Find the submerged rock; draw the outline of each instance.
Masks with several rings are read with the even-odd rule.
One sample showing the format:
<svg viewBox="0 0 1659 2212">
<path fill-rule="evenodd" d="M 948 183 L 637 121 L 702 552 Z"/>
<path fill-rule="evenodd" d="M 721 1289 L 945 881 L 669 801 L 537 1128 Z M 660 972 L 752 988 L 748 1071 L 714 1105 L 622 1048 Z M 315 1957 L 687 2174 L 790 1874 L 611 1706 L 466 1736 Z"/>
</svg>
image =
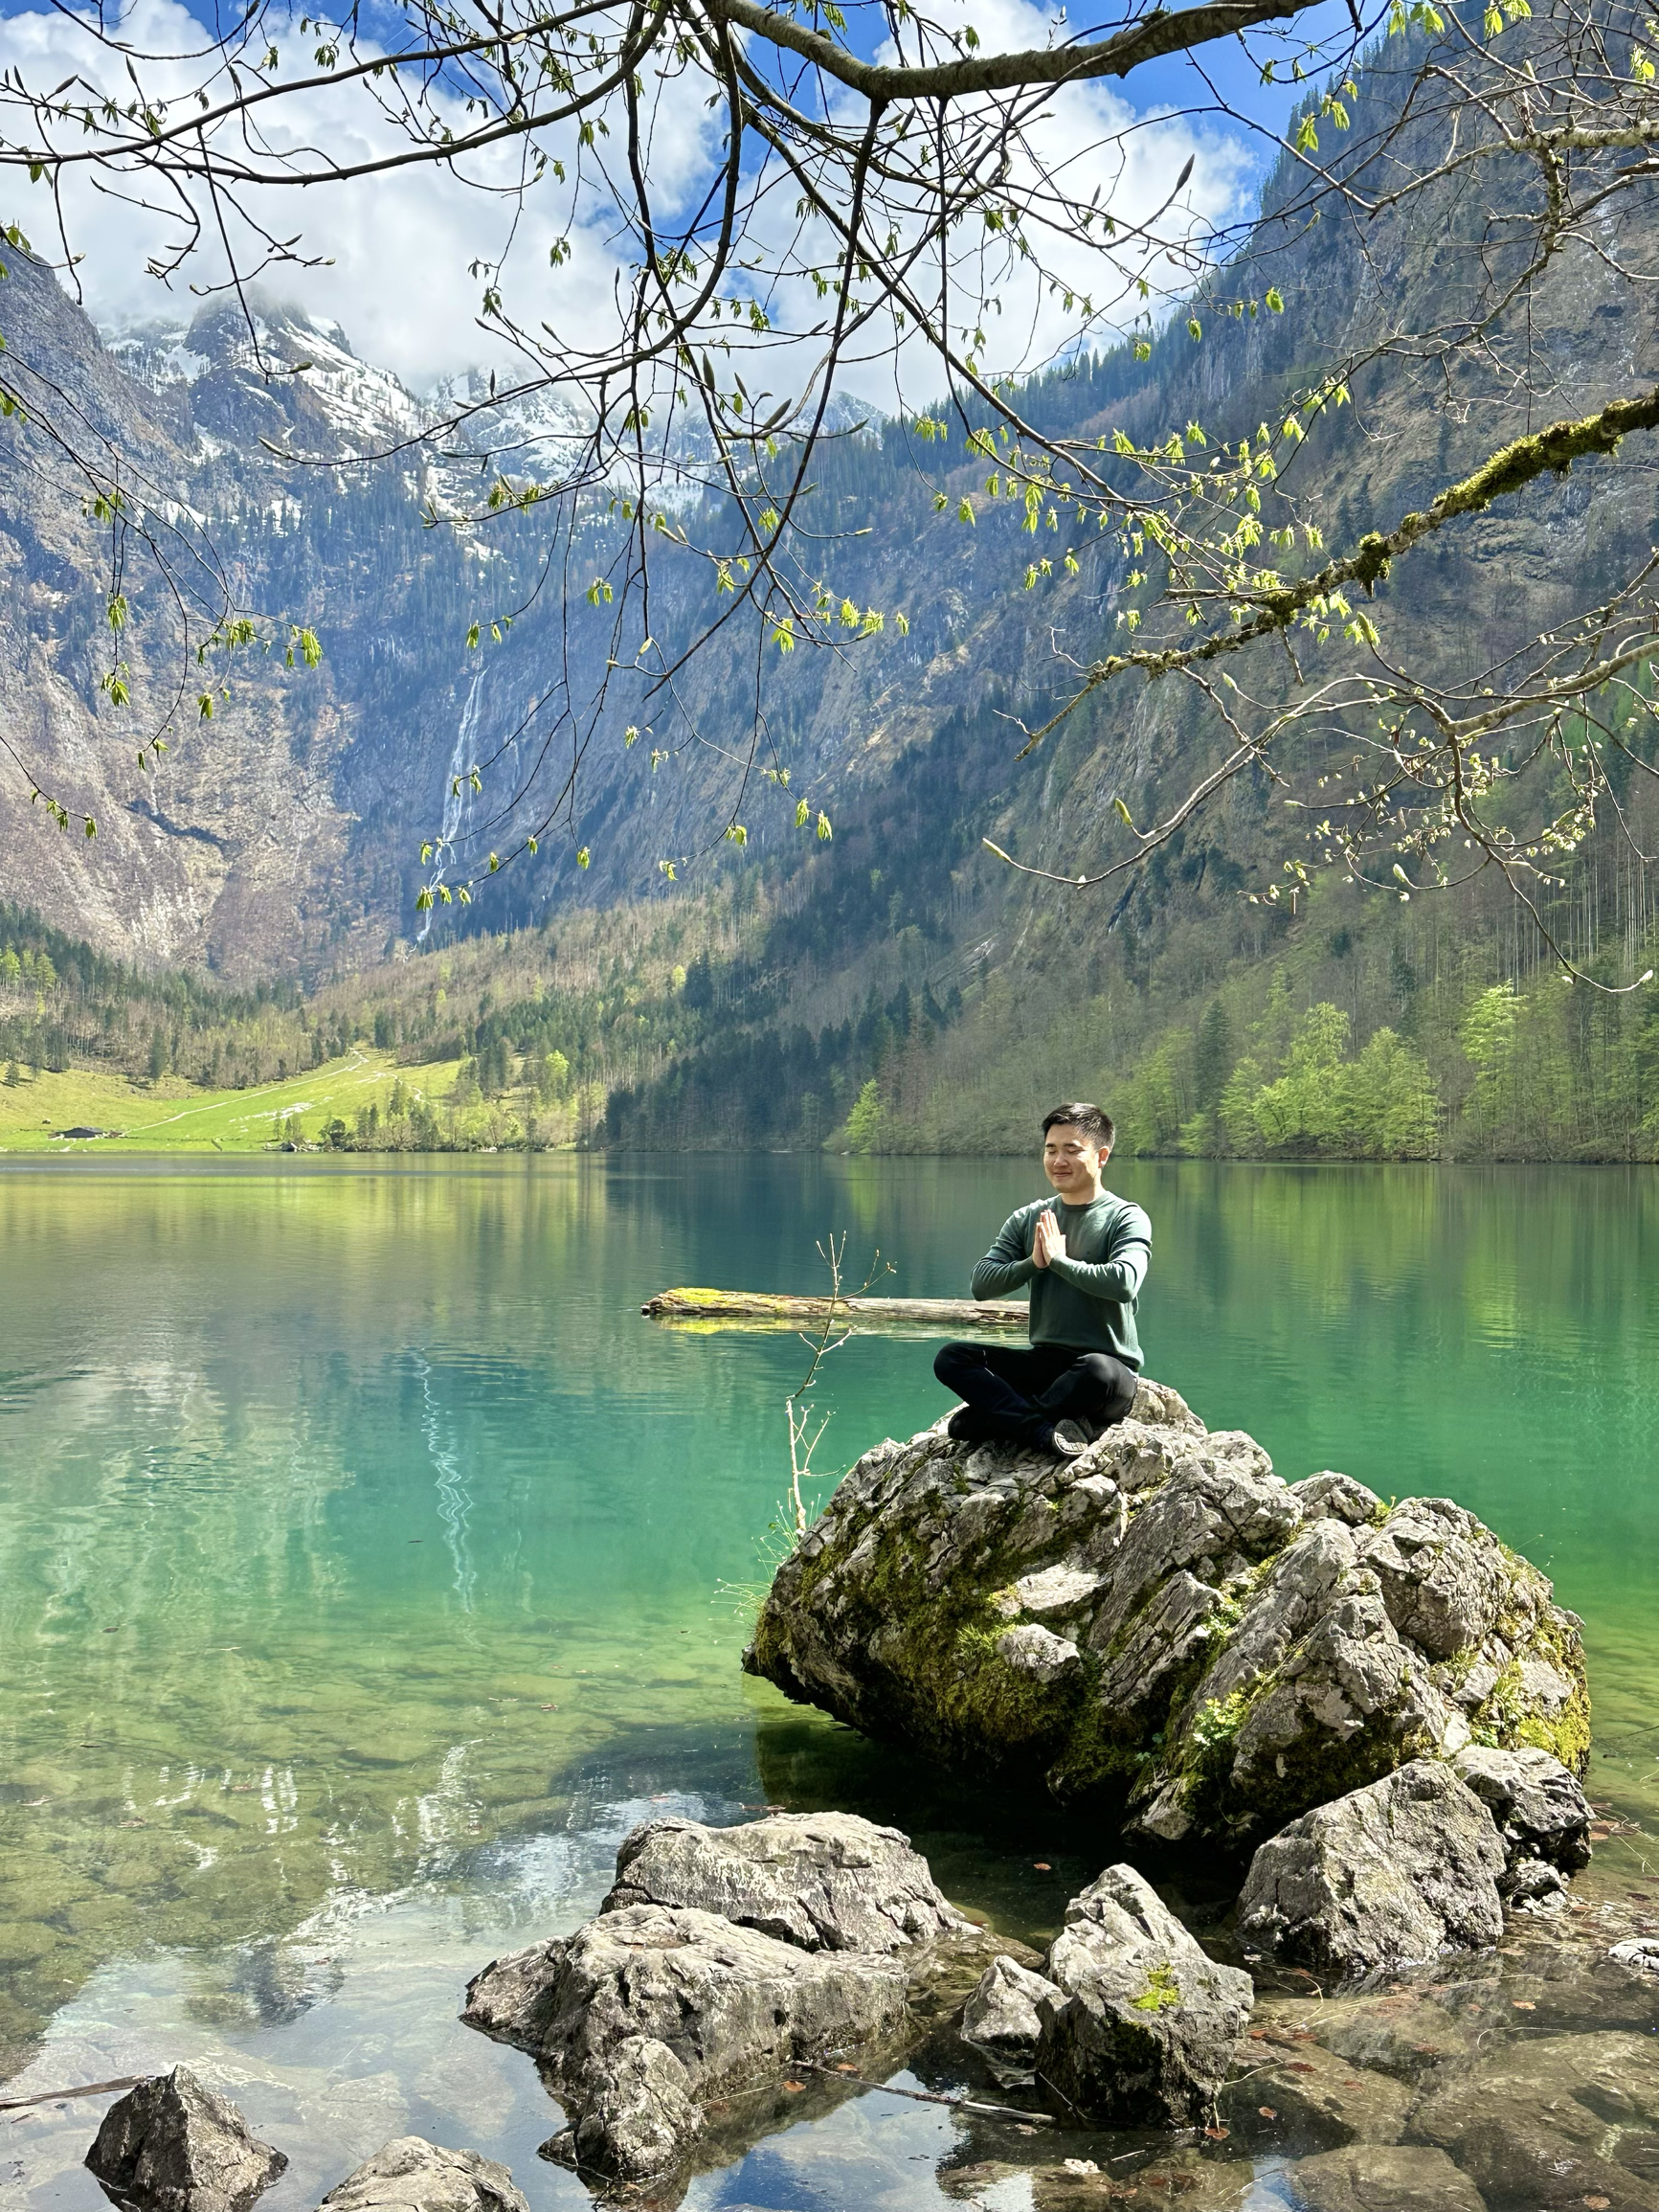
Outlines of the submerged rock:
<svg viewBox="0 0 1659 2212">
<path fill-rule="evenodd" d="M 1304 1965 L 1350 1975 L 1428 1959 L 1449 1949 L 1475 1949 L 1497 1941 L 1503 1927 L 1498 1883 L 1508 1864 L 1504 1844 L 1487 1808 L 1443 1761 L 1418 1760 L 1373 1784 L 1309 1812 L 1258 1848 L 1239 1900 L 1239 1936 Z"/>
<path fill-rule="evenodd" d="M 1131 1415 L 1069 1463 L 1005 1446 L 957 1444 L 936 1428 L 866 1453 L 775 1576 L 744 1664 L 800 1701 L 817 1704 L 872 1736 L 910 1741 L 955 1762 L 1005 1762 L 1042 1772 L 1059 1794 L 1102 1791 L 1127 1799 L 1134 1826 L 1158 1837 L 1253 1839 L 1428 1751 L 1451 1756 L 1472 1742 L 1546 1749 L 1574 1772 L 1586 1760 L 1590 1729 L 1579 1621 L 1553 1604 L 1550 1582 L 1449 1500 L 1408 1500 L 1390 1509 L 1353 1478 L 1328 1472 L 1287 1485 L 1255 1440 L 1239 1432 L 1208 1433 L 1173 1390 L 1142 1381 Z"/>
<path fill-rule="evenodd" d="M 1056 1988 L 1037 2000 L 1042 2025 L 1033 2064 L 1041 2084 L 1055 2094 L 1062 2110 L 1106 2126 L 1178 2126 L 1207 2122 L 1254 2000 L 1250 1976 L 1214 1962 L 1133 1868 L 1113 1865 L 1067 1907 L 1065 1926 L 1048 1952 L 1043 1972 Z"/>
<path fill-rule="evenodd" d="M 982 2208 L 989 2203 L 1031 2204 L 1032 2212 L 1119 2212 L 1126 2204 L 1140 2212 L 1176 2204 L 1184 2212 L 1242 2212 L 1264 2203 L 1255 2168 L 1249 2161 L 1204 2155 L 1190 2146 L 1170 2149 L 1133 2166 L 1108 2158 L 1072 2156 L 1056 2161 L 1051 2149 L 1031 2145 L 1032 2156 L 1020 2164 L 1010 2156 L 974 2158 L 964 2163 L 941 2165 L 935 2178 L 947 2198 Z M 1013 2183 L 1013 2188 L 992 2194 L 999 2183 Z"/>
<path fill-rule="evenodd" d="M 1616 2212 L 1651 2212 L 1659 2203 L 1659 2188 L 1623 2162 L 1627 2150 L 1646 2164 L 1659 2119 L 1659 2052 L 1650 2034 L 1605 2033 L 1550 2036 L 1528 2043 L 1508 2043 L 1458 2071 L 1450 2083 L 1418 2107 L 1410 2120 L 1410 2134 L 1451 2155 L 1494 2207 L 1522 2203 L 1537 2212 L 1603 2197 Z"/>
<path fill-rule="evenodd" d="M 507 2169 L 471 2150 L 449 2150 L 413 2134 L 392 2140 L 322 2199 L 326 2212 L 528 2212 L 527 2201 Z"/>
<path fill-rule="evenodd" d="M 469 1985 L 463 2020 L 533 2052 L 572 2123 L 549 2147 L 549 2155 L 608 2179 L 642 2182 L 674 2168 L 702 2126 L 706 2099 L 780 2078 L 793 2065 L 839 2060 L 897 2036 L 906 2023 L 907 1977 L 903 1966 L 886 1953 L 810 1952 L 696 1908 L 643 1905 L 609 1910 L 572 1934 L 492 1963 Z"/>
<path fill-rule="evenodd" d="M 808 1951 L 886 1952 L 968 1927 L 934 1885 L 927 1863 L 899 1831 L 834 1812 L 801 1816 L 785 1815 L 721 1830 L 684 1819 L 662 1819 L 635 1829 L 618 1850 L 616 1883 L 600 1910 L 648 1904 L 699 1908 Z"/>
<path fill-rule="evenodd" d="M 1241 2145 L 1257 2140 L 1271 2144 L 1287 2137 L 1307 2148 L 1335 2148 L 1352 2144 L 1387 2145 L 1401 2141 L 1415 2093 L 1410 2085 L 1306 2041 L 1290 2051 L 1262 2060 L 1253 2043 L 1248 2047 L 1252 2061 L 1247 2076 L 1228 2085 L 1220 2102 L 1221 2114 Z"/>
<path fill-rule="evenodd" d="M 84 2162 L 114 2201 L 146 2212 L 244 2212 L 289 2164 L 285 2155 L 254 2136 L 240 2111 L 182 2066 L 139 2084 L 108 2110 Z"/>
<path fill-rule="evenodd" d="M 1470 2179 L 1444 2153 L 1430 2147 L 1366 2144 L 1308 2156 L 1288 2166 L 1276 2177 L 1298 2212 L 1486 2212 L 1485 2201 Z"/>
</svg>

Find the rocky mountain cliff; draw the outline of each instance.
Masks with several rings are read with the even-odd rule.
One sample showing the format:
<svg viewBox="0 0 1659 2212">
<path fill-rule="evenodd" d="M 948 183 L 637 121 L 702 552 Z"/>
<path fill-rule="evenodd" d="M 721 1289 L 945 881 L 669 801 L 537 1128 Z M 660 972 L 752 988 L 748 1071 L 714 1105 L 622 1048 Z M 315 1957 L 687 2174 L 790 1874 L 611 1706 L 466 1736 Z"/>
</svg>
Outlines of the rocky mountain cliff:
<svg viewBox="0 0 1659 2212">
<path fill-rule="evenodd" d="M 458 532 L 439 520 L 476 508 L 499 468 L 521 482 L 556 472 L 580 440 L 581 409 L 555 394 L 498 404 L 482 372 L 420 397 L 352 351 L 346 332 L 254 296 L 252 325 L 235 301 L 212 302 L 189 324 L 158 323 L 105 343 L 39 260 L 9 247 L 0 326 L 26 412 L 0 435 L 0 563 L 11 586 L 0 610 L 0 705 L 16 752 L 0 792 L 11 896 L 106 951 L 213 970 L 235 980 L 357 966 L 428 932 L 415 907 L 423 838 L 466 841 L 511 787 L 529 786 L 513 819 L 520 836 L 566 776 L 572 746 L 586 755 L 576 803 L 540 868 L 504 876 L 491 900 L 437 916 L 441 933 L 519 923 L 571 898 L 603 902 L 664 887 L 659 858 L 685 866 L 718 835 L 734 724 L 731 654 L 692 676 L 637 755 L 621 741 L 639 690 L 589 712 L 619 641 L 586 591 L 617 548 L 587 516 L 552 546 L 540 513 Z M 706 598 L 701 571 L 669 552 L 657 581 L 662 634 L 684 630 Z M 222 600 L 257 617 L 259 642 L 195 667 L 189 646 L 212 627 Z M 132 528 L 112 530 L 86 510 L 98 489 L 75 451 L 132 500 Z M 79 824 L 95 820 L 97 842 L 56 835 L 30 798 L 33 779 Z M 181 688 L 186 709 L 148 773 L 137 759 Z M 284 645 L 296 624 L 318 636 L 321 666 L 289 667 Z M 780 795 L 751 832 L 757 853 L 795 813 Z M 103 608 L 119 587 L 131 614 L 112 642 Z M 803 669 L 789 697 L 823 692 L 828 669 Z M 194 707 L 204 683 L 215 693 L 211 724 Z M 490 621 L 512 611 L 517 624 L 491 643 Z M 480 798 L 467 772 L 482 762 L 492 782 Z M 110 691 L 119 662 L 128 696 Z"/>
<path fill-rule="evenodd" d="M 763 1063 L 782 1027 L 855 1022 L 898 991 L 934 1002 L 982 983 L 993 1028 L 1055 987 L 1110 1006 L 1120 1038 L 1243 966 L 1293 955 L 1309 921 L 1249 904 L 1302 842 L 1263 777 L 1244 778 L 1122 892 L 1071 904 L 1011 879 L 979 840 L 1066 870 L 1124 849 L 1115 801 L 1143 820 L 1216 756 L 1217 736 L 1192 696 L 1137 681 L 1098 693 L 1033 757 L 1016 766 L 1020 719 L 1038 721 L 1114 629 L 1125 578 L 1109 536 L 1078 547 L 1077 569 L 1027 591 L 1020 517 L 982 496 L 985 463 L 887 421 L 834 440 L 814 469 L 818 558 L 838 594 L 909 619 L 841 652 L 756 657 L 751 632 L 692 662 L 672 702 L 613 688 L 602 713 L 584 713 L 608 657 L 634 650 L 586 587 L 616 548 L 597 526 L 564 542 L 548 573 L 545 512 L 467 534 L 426 526 L 431 507 L 459 508 L 504 448 L 516 471 L 555 461 L 578 416 L 479 414 L 461 440 L 426 435 L 448 396 L 419 398 L 351 352 L 347 333 L 261 304 L 253 334 L 231 304 L 104 345 L 39 263 L 13 252 L 0 310 L 12 359 L 78 413 L 273 630 L 279 650 L 235 655 L 231 694 L 147 776 L 133 761 L 169 671 L 166 592 L 130 561 L 132 704 L 117 711 L 104 693 L 109 538 L 81 513 L 81 489 L 40 428 L 0 427 L 0 710 L 22 756 L 70 810 L 97 816 L 96 844 L 47 830 L 14 772 L 0 784 L 13 895 L 108 949 L 249 977 L 358 966 L 404 941 L 539 920 L 565 903 L 685 897 L 714 880 L 753 900 L 742 959 L 705 982 L 723 1032 L 617 1119 L 617 1136 L 646 1140 L 705 1100 L 711 1133 L 729 1127 L 733 1051 Z M 1362 240 L 1335 222 L 1277 236 L 1270 181 L 1255 247 L 1271 249 L 1284 316 L 1213 320 L 1199 348 L 1174 325 L 1139 363 L 1127 349 L 1039 379 L 1021 405 L 1049 427 L 1150 440 L 1196 418 L 1222 438 L 1251 425 L 1323 361 L 1452 296 L 1469 214 L 1447 199 L 1379 220 Z M 1475 668 L 1595 589 L 1655 533 L 1659 483 L 1634 439 L 1616 470 L 1594 463 L 1409 555 L 1377 596 L 1389 641 L 1444 667 Z M 1335 545 L 1427 496 L 1513 431 L 1504 370 L 1431 394 L 1382 363 L 1356 384 L 1356 408 L 1308 442 Z M 1556 413 L 1582 412 L 1653 375 L 1653 333 L 1631 282 L 1589 249 L 1566 247 L 1535 293 L 1529 340 Z M 1426 924 L 1354 895 L 1318 922 L 1307 988 L 1349 1006 L 1356 1033 L 1407 1018 Z M 508 846 L 581 756 L 575 816 L 461 909 L 415 913 L 423 837 Z M 1578 951 L 1615 938 L 1633 959 L 1654 919 L 1642 871 L 1592 849 L 1564 903 Z M 1451 927 L 1463 954 L 1508 944 L 1506 975 L 1536 959 L 1495 882 L 1460 894 Z M 659 572 L 654 627 L 683 637 L 712 603 L 705 572 L 670 554 Z M 970 1007 L 952 1052 L 922 1079 L 975 1116 L 977 1070 L 1000 1084 Z M 740 758 L 758 706 L 790 790 L 745 780 Z M 289 621 L 316 629 L 322 666 L 288 669 L 280 647 Z M 828 846 L 794 826 L 798 796 L 834 822 Z M 1628 817 L 1646 850 L 1651 801 L 1637 781 Z M 749 834 L 741 851 L 719 839 L 733 804 Z M 525 608 L 499 645 L 488 620 Z M 532 800 L 501 810 L 515 774 Z M 1358 103 L 1391 95 L 1374 72 Z"/>
</svg>

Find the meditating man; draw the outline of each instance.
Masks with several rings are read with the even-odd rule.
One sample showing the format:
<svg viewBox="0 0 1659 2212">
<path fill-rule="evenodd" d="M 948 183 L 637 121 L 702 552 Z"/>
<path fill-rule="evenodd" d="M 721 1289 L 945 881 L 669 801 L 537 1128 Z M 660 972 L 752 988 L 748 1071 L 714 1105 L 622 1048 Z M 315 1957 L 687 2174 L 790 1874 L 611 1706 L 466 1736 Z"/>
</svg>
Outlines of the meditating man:
<svg viewBox="0 0 1659 2212">
<path fill-rule="evenodd" d="M 1057 1107 L 1043 1120 L 1043 1167 L 1058 1197 L 1033 1202 L 1012 1215 L 972 1275 L 973 1298 L 998 1299 L 1030 1284 L 1029 1349 L 961 1342 L 945 1344 L 934 1363 L 937 1379 L 966 1402 L 948 1423 L 949 1434 L 962 1441 L 1005 1440 L 1074 1457 L 1131 1408 L 1142 1357 L 1136 1327 L 1136 1300 L 1150 1262 L 1151 1225 L 1143 1209 L 1105 1189 L 1100 1179 L 1114 1140 L 1113 1123 L 1098 1105 L 1081 1102 Z"/>
</svg>

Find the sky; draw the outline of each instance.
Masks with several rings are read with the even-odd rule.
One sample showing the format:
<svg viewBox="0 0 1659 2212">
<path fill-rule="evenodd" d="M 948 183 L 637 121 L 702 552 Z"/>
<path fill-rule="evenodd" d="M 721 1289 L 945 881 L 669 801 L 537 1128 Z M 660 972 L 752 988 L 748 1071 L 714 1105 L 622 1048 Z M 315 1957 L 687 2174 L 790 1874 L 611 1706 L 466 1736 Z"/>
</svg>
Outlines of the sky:
<svg viewBox="0 0 1659 2212">
<path fill-rule="evenodd" d="M 303 233 L 304 249 L 331 265 L 276 270 L 264 280 L 273 293 L 343 328 L 358 355 L 391 369 L 416 392 L 474 365 L 512 371 L 511 355 L 477 325 L 482 282 L 471 264 L 499 258 L 510 236 L 507 300 L 524 316 L 587 334 L 604 327 L 617 263 L 612 218 L 594 205 L 572 227 L 551 184 L 534 193 L 515 222 L 505 199 L 465 188 L 437 167 L 412 166 L 347 187 L 266 192 L 259 213 L 281 234 Z M 1199 224 L 1246 214 L 1296 91 L 1260 83 L 1260 65 L 1234 40 L 1204 49 L 1203 63 L 1222 98 L 1260 127 L 1256 132 L 1189 113 L 1201 90 L 1182 58 L 1151 65 L 1127 81 L 1068 88 L 1044 123 L 1046 155 L 1065 159 L 1087 197 L 1092 163 L 1119 215 L 1142 216 L 1164 198 L 1189 154 L 1195 165 L 1186 198 Z M 155 322 L 187 325 L 199 305 L 188 269 L 164 285 L 146 271 L 146 261 L 179 234 L 177 219 L 98 191 L 88 171 L 73 175 L 63 194 L 67 233 L 85 306 L 106 333 Z M 0 0 L 0 66 L 47 88 L 77 73 L 125 91 L 118 64 L 93 47 L 73 11 Z M 703 190 L 717 150 L 702 102 L 663 95 L 652 147 L 651 184 L 670 208 Z M 279 128 L 293 146 L 310 139 L 347 158 L 390 144 L 387 126 L 366 115 L 362 102 L 337 89 L 305 98 Z M 1003 310 L 993 339 L 1031 367 L 1065 343 L 1072 321 L 1060 304 L 1016 276 L 998 291 Z M 941 0 L 940 15 L 975 24 L 985 47 L 1042 42 L 1056 19 L 1026 0 Z M 177 53 L 196 42 L 197 24 L 181 0 L 129 0 L 123 30 L 142 50 Z M 45 186 L 31 187 L 8 171 L 0 221 L 17 221 L 49 260 L 66 259 Z M 1085 291 L 1100 282 L 1091 246 L 1063 238 L 1054 243 L 1055 267 Z M 1338 32 L 1349 20 L 1341 0 L 1325 0 L 1298 28 L 1298 38 Z M 892 401 L 892 369 L 852 370 L 849 382 L 861 398 Z M 510 147 L 474 166 L 485 188 L 512 183 L 515 156 Z M 189 81 L 185 66 L 159 64 L 146 79 L 175 94 Z M 210 243 L 194 271 L 198 282 L 223 277 L 222 255 Z M 770 364 L 773 390 L 805 372 L 805 360 Z M 572 257 L 554 271 L 549 250 L 568 232 Z M 914 360 L 906 378 L 924 389 L 938 381 Z M 1136 121 L 1122 154 L 1102 146 Z"/>
</svg>

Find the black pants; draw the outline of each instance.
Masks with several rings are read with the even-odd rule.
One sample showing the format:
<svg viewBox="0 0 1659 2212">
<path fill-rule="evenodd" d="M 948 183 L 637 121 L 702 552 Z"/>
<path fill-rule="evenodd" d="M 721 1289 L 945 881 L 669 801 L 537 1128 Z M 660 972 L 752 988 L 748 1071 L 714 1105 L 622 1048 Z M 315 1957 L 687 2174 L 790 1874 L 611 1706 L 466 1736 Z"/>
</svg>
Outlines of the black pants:
<svg viewBox="0 0 1659 2212">
<path fill-rule="evenodd" d="M 957 1341 L 945 1345 L 934 1360 L 935 1376 L 974 1411 L 975 1427 L 986 1438 L 1037 1443 L 1056 1421 L 1070 1418 L 1095 1433 L 1125 1417 L 1133 1403 L 1136 1373 L 1110 1355 L 1061 1345 L 1035 1345 L 1025 1349 Z"/>
</svg>

